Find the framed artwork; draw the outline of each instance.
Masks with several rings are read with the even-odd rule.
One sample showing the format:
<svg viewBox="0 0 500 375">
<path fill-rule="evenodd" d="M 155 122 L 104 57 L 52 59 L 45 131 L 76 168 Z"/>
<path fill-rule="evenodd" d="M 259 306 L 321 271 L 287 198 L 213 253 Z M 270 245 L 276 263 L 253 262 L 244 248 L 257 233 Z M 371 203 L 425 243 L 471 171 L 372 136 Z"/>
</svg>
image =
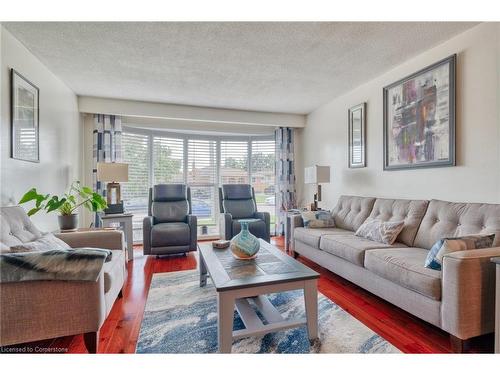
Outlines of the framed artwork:
<svg viewBox="0 0 500 375">
<path fill-rule="evenodd" d="M 349 109 L 348 114 L 348 130 L 349 146 L 348 144 L 349 153 L 348 157 L 349 163 L 349 168 L 359 168 L 366 167 L 366 118 L 365 114 L 366 110 L 366 103 L 362 103 Z"/>
<path fill-rule="evenodd" d="M 384 110 L 384 170 L 394 170 L 451 166 L 455 166 L 455 88 L 456 54 L 438 62 L 392 84 L 383 88 Z"/>
<path fill-rule="evenodd" d="M 39 162 L 39 89 L 15 70 L 11 68 L 11 158 L 34 162 Z"/>
</svg>

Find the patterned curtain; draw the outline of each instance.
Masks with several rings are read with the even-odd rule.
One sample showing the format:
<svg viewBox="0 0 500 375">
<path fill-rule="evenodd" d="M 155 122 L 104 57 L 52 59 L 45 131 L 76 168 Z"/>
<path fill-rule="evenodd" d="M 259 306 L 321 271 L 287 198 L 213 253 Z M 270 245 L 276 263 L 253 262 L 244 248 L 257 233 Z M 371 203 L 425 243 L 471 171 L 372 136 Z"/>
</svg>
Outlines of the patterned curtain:
<svg viewBox="0 0 500 375">
<path fill-rule="evenodd" d="M 276 234 L 280 233 L 284 236 L 285 230 L 286 211 L 296 208 L 295 170 L 294 155 L 294 128 L 281 127 L 275 130 L 276 150 L 276 190 L 277 206 Z"/>
<path fill-rule="evenodd" d="M 93 147 L 93 190 L 106 198 L 106 183 L 97 180 L 97 162 L 119 162 L 122 160 L 121 139 L 122 128 L 121 123 L 121 116 L 94 114 Z M 96 216 L 95 222 L 97 227 L 99 225 L 99 221 Z"/>
</svg>

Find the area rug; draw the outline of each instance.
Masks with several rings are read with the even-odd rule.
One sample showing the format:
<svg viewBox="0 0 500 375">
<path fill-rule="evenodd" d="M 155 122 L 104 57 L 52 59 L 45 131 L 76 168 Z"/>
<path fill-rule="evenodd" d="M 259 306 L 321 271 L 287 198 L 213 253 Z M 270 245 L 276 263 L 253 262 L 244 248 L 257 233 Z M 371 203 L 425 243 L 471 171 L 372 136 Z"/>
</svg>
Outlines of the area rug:
<svg viewBox="0 0 500 375">
<path fill-rule="evenodd" d="M 198 271 L 183 271 L 153 275 L 136 350 L 137 353 L 217 353 L 217 317 L 216 292 L 209 279 L 206 287 L 200 288 Z M 318 294 L 319 338 L 310 344 L 305 326 L 255 337 L 245 338 L 233 341 L 232 353 L 400 353 L 400 351 L 327 298 L 323 294 Z M 284 317 L 299 318 L 305 316 L 303 292 L 299 290 L 289 292 L 270 294 L 268 298 Z M 235 310 L 234 329 L 241 329 L 245 326 Z"/>
</svg>

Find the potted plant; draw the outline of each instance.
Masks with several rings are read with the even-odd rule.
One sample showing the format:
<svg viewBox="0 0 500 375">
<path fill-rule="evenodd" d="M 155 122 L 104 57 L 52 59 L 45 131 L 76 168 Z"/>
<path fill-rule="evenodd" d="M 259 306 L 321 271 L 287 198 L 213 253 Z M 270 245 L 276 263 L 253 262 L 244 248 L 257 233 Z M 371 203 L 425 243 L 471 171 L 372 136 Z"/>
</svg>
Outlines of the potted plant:
<svg viewBox="0 0 500 375">
<path fill-rule="evenodd" d="M 99 212 L 108 207 L 106 201 L 100 194 L 93 192 L 91 188 L 82 186 L 79 181 L 74 181 L 67 192 L 61 197 L 48 194 L 44 195 L 37 192 L 35 187 L 26 192 L 19 202 L 21 204 L 35 200 L 35 207 L 28 211 L 28 216 L 31 216 L 44 209 L 47 213 L 58 210 L 60 214 L 58 217 L 59 226 L 61 230 L 73 230 L 77 228 L 78 224 L 78 214 L 76 211 L 81 205 L 92 212 Z"/>
</svg>

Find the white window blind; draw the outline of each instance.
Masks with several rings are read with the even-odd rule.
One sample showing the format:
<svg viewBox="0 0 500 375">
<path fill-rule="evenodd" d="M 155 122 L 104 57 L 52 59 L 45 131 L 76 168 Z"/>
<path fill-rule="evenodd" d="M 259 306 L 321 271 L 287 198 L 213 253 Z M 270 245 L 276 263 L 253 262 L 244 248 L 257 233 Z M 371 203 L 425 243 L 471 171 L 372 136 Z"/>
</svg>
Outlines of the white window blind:
<svg viewBox="0 0 500 375">
<path fill-rule="evenodd" d="M 188 142 L 188 166 L 187 183 L 194 186 L 199 185 L 212 185 L 216 183 L 217 162 L 216 161 L 216 141 L 210 140 L 202 140 L 190 139 Z"/>
<path fill-rule="evenodd" d="M 248 173 L 248 141 L 221 141 L 220 144 L 221 151 L 220 152 L 221 157 L 220 166 L 220 172 L 221 184 L 237 184 L 248 183 L 249 178 Z"/>
<path fill-rule="evenodd" d="M 136 134 L 124 132 L 122 135 L 122 139 L 123 161 L 129 164 L 129 182 L 123 183 L 122 188 L 123 199 L 129 201 L 138 198 L 147 197 L 149 185 L 149 154 L 148 135 Z"/>
<path fill-rule="evenodd" d="M 153 168 L 154 184 L 169 183 L 184 183 L 184 139 L 171 138 L 155 136 L 153 139 Z"/>
<path fill-rule="evenodd" d="M 149 160 L 150 156 L 149 141 L 149 137 L 145 135 L 126 132 L 122 132 L 122 157 L 124 162 L 129 164 L 129 171 L 128 182 L 122 183 L 122 199 L 124 203 L 126 211 L 134 213 L 133 222 L 133 236 L 134 242 L 142 241 L 142 220 L 147 214 L 147 202 L 150 184 L 149 179 Z"/>
</svg>

